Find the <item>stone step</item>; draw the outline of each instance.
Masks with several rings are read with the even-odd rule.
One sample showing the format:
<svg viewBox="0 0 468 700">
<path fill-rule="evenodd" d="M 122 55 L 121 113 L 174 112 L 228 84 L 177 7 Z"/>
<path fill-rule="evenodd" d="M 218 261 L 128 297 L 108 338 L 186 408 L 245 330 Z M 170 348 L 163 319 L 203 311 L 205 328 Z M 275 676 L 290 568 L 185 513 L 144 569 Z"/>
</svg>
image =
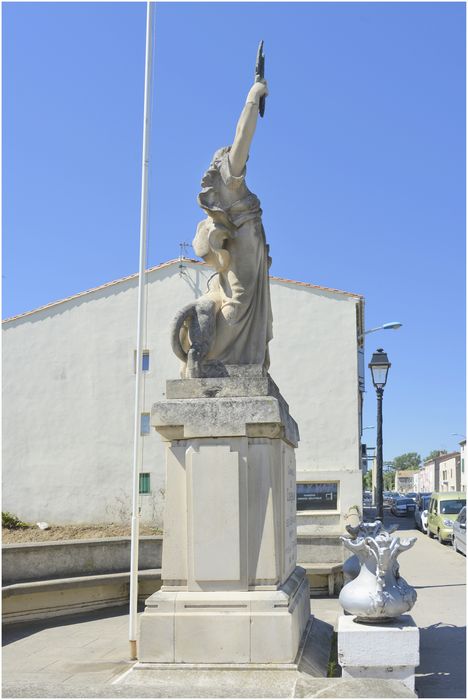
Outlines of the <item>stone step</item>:
<svg viewBox="0 0 468 700">
<path fill-rule="evenodd" d="M 130 572 L 101 574 L 87 576 L 76 576 L 68 578 L 60 578 L 11 584 L 2 588 L 3 619 L 4 624 L 35 620 L 78 613 L 126 604 L 129 600 Z M 144 600 L 161 587 L 161 569 L 147 569 L 139 572 L 139 599 Z"/>
<path fill-rule="evenodd" d="M 342 571 L 343 566 L 342 562 L 308 563 L 299 562 L 298 565 L 306 570 L 306 574 L 310 585 L 310 592 L 311 596 L 323 595 L 325 593 L 331 596 L 339 593 L 343 584 Z"/>
</svg>

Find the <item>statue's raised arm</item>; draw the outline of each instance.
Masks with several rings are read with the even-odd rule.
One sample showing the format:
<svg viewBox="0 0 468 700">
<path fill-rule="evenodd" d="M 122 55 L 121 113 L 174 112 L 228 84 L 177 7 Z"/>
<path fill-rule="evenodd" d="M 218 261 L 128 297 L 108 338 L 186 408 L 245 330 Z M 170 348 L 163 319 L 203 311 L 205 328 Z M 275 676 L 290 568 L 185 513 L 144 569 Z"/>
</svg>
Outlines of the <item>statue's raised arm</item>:
<svg viewBox="0 0 468 700">
<path fill-rule="evenodd" d="M 182 309 L 174 319 L 170 333 L 173 350 L 182 361 L 181 376 L 189 378 L 227 376 L 234 365 L 238 371 L 267 373 L 269 365 L 268 343 L 272 337 L 272 320 L 268 272 L 270 260 L 261 218 L 262 212 L 259 199 L 246 185 L 246 163 L 257 122 L 261 101 L 268 93 L 268 86 L 260 74 L 249 91 L 246 102 L 239 119 L 233 144 L 216 150 L 202 179 L 198 202 L 207 217 L 198 225 L 193 244 L 194 251 L 217 273 L 211 277 L 205 294 Z"/>
<path fill-rule="evenodd" d="M 238 121 L 236 132 L 229 156 L 231 170 L 232 176 L 240 176 L 243 172 L 249 153 L 251 143 L 254 135 L 258 117 L 261 97 L 268 95 L 268 87 L 266 81 L 255 82 L 248 93 L 245 105 Z"/>
</svg>

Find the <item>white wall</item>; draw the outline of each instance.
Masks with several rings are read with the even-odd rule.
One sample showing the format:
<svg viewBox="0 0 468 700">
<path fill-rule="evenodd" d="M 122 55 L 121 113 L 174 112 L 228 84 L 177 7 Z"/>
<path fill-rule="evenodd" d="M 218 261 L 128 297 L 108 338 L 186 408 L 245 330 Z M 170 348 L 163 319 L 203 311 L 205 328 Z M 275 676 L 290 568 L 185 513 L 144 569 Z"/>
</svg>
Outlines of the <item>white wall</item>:
<svg viewBox="0 0 468 700">
<path fill-rule="evenodd" d="M 270 344 L 271 364 L 270 373 L 282 391 L 299 426 L 301 441 L 296 455 L 297 469 L 359 469 L 359 402 L 356 327 L 356 298 L 339 295 L 313 288 L 284 283 L 272 280 L 271 287 L 274 338 Z"/>
<path fill-rule="evenodd" d="M 436 490 L 436 469 L 438 469 L 435 460 L 430 460 L 432 461 L 426 463 L 421 471 L 420 478 L 420 488 L 421 492 L 431 493 Z"/>
<path fill-rule="evenodd" d="M 131 497 L 132 443 L 137 287 L 137 277 L 133 277 L 4 323 L 4 396 L 4 479 L 3 508 L 28 521 L 73 522 L 128 521 Z M 290 405 L 291 413 L 299 424 L 301 442 L 297 454 L 298 470 L 359 470 L 358 389 L 356 333 L 356 296 L 272 280 L 271 287 L 275 337 L 271 344 L 271 374 Z M 148 274 L 148 330 L 146 346 L 150 351 L 150 369 L 145 378 L 145 411 L 149 412 L 153 403 L 164 398 L 166 378 L 177 378 L 179 362 L 169 347 L 169 324 L 179 308 L 204 291 L 210 269 L 187 261 L 180 276 L 177 263 L 157 268 Z M 164 482 L 164 449 L 157 433 L 143 437 L 143 470 L 151 473 L 152 495 L 141 496 L 143 518 L 161 523 Z M 357 493 L 352 502 L 360 502 Z"/>
<path fill-rule="evenodd" d="M 446 492 L 449 491 L 457 491 L 457 471 L 456 466 L 458 457 L 454 456 L 439 463 L 439 477 L 440 491 Z"/>
</svg>

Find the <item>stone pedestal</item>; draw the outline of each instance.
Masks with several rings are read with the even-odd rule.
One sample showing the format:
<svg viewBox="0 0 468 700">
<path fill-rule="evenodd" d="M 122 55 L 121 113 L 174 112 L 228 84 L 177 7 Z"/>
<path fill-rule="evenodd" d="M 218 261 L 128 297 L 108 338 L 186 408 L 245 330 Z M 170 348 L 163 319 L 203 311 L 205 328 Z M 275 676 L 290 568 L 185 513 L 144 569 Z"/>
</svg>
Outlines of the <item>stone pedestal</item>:
<svg viewBox="0 0 468 700">
<path fill-rule="evenodd" d="M 228 377 L 168 381 L 165 401 L 154 404 L 151 423 L 167 442 L 167 467 L 162 568 L 163 588 L 148 599 L 141 619 L 138 658 L 143 664 L 293 664 L 310 614 L 309 588 L 304 570 L 296 565 L 296 490 L 294 449 L 299 439 L 297 426 L 275 384 L 255 366 L 234 370 Z"/>
<path fill-rule="evenodd" d="M 419 664 L 419 630 L 410 615 L 402 615 L 390 623 L 378 624 L 355 623 L 355 616 L 345 615 L 339 617 L 338 626 L 338 661 L 342 668 L 342 677 L 383 679 L 400 681 L 414 692 L 415 676 L 415 669 Z"/>
</svg>

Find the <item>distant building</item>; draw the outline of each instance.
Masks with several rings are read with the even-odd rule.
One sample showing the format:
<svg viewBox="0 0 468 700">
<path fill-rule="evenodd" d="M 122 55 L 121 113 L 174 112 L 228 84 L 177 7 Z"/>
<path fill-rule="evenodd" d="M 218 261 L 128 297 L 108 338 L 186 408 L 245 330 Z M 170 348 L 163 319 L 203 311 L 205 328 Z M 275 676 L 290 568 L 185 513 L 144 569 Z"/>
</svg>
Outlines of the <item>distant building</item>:
<svg viewBox="0 0 468 700">
<path fill-rule="evenodd" d="M 438 466 L 439 472 L 439 490 L 444 492 L 457 491 L 461 491 L 461 464 L 460 453 L 456 452 L 441 456 Z"/>
<path fill-rule="evenodd" d="M 466 483 L 465 462 L 465 457 L 466 439 L 460 442 L 460 490 L 466 492 Z"/>
<path fill-rule="evenodd" d="M 131 501 L 137 295 L 138 275 L 132 275 L 4 321 L 3 414 L 3 508 L 28 521 L 45 520 L 52 523 L 129 522 Z M 299 484 L 298 531 L 342 534 L 349 507 L 362 502 L 361 442 L 361 413 L 364 387 L 363 336 L 364 301 L 362 296 L 310 284 L 271 277 L 271 293 L 274 322 L 270 373 L 290 406 L 291 415 L 298 421 L 301 439 L 297 454 L 297 479 Z M 147 271 L 148 316 L 144 363 L 144 404 L 141 419 L 143 472 L 140 477 L 141 520 L 162 525 L 165 481 L 165 446 L 148 422 L 152 404 L 164 398 L 167 379 L 179 377 L 179 361 L 170 349 L 169 326 L 176 312 L 203 293 L 212 271 L 203 263 L 183 258 L 159 265 Z"/>
<path fill-rule="evenodd" d="M 420 492 L 447 491 L 451 491 L 460 490 L 461 480 L 461 466 L 460 453 L 454 452 L 449 454 L 443 454 L 424 463 L 423 467 L 420 471 L 418 482 Z"/>
<path fill-rule="evenodd" d="M 416 483 L 418 482 L 419 470 L 400 470 L 395 472 L 395 490 L 401 493 L 407 493 L 416 491 Z"/>
</svg>

